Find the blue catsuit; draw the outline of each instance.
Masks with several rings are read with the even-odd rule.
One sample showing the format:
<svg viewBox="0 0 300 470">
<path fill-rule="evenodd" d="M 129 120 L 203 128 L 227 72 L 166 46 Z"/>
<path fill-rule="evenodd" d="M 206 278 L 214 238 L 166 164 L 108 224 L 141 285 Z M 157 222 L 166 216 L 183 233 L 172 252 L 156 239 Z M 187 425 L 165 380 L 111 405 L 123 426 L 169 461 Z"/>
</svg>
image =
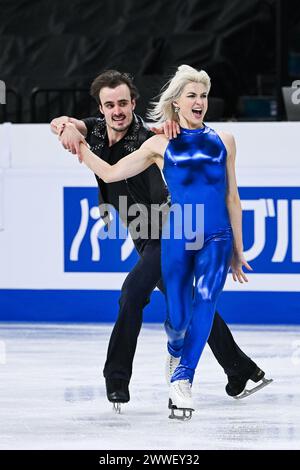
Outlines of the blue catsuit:
<svg viewBox="0 0 300 470">
<path fill-rule="evenodd" d="M 166 294 L 168 315 L 165 326 L 168 337 L 168 350 L 171 355 L 182 358 L 170 381 L 189 379 L 192 384 L 196 367 L 211 330 L 217 299 L 224 286 L 232 254 L 233 236 L 226 204 L 226 149 L 221 139 L 213 129 L 205 126 L 203 128 L 192 130 L 182 128 L 177 138 L 170 141 L 165 152 L 163 173 L 171 196 L 172 208 L 176 205 L 183 210 L 184 205 L 190 205 L 192 217 L 196 217 L 196 205 L 204 206 L 204 226 L 193 226 L 194 233 L 200 230 L 204 242 L 202 246 L 188 249 L 186 243 L 192 241 L 191 234 L 186 235 L 183 229 L 183 236 L 179 237 L 176 231 L 176 221 L 171 210 L 163 228 L 162 241 L 162 273 Z"/>
</svg>

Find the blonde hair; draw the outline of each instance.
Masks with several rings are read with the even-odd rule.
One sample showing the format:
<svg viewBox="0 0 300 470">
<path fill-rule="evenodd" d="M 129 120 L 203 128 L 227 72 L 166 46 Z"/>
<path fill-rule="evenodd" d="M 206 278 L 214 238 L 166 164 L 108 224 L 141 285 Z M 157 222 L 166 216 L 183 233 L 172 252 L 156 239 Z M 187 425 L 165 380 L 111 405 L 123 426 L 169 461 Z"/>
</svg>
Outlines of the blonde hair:
<svg viewBox="0 0 300 470">
<path fill-rule="evenodd" d="M 147 117 L 152 121 L 162 122 L 168 119 L 173 120 L 178 120 L 178 116 L 174 110 L 173 101 L 179 98 L 186 84 L 190 82 L 202 83 L 207 88 L 207 92 L 209 92 L 211 85 L 210 76 L 203 70 L 199 71 L 188 65 L 180 65 L 175 74 L 170 81 L 169 80 L 163 88 L 158 101 L 154 102 L 151 102 L 152 108 L 147 113 Z"/>
</svg>

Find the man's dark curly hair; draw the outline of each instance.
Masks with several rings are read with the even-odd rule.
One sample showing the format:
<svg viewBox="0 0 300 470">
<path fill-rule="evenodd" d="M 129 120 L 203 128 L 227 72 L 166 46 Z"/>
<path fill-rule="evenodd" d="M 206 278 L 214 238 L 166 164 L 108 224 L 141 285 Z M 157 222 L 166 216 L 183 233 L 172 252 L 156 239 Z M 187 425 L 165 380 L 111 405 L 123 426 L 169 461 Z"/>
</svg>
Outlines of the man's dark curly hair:
<svg viewBox="0 0 300 470">
<path fill-rule="evenodd" d="M 102 73 L 95 78 L 92 83 L 90 89 L 90 93 L 92 97 L 96 100 L 98 104 L 101 104 L 99 96 L 100 90 L 105 87 L 114 88 L 122 84 L 126 84 L 130 91 L 131 99 L 137 100 L 139 96 L 138 90 L 137 89 L 133 82 L 133 78 L 129 74 L 120 72 L 116 70 L 107 70 Z"/>
</svg>

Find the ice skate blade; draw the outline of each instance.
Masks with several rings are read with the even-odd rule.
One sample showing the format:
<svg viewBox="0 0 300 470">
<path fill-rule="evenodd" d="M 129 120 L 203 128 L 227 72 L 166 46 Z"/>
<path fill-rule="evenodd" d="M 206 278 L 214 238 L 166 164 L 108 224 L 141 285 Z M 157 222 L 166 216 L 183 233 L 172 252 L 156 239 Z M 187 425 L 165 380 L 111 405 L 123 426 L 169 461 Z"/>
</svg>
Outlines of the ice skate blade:
<svg viewBox="0 0 300 470">
<path fill-rule="evenodd" d="M 121 403 L 117 402 L 114 402 L 113 405 L 113 409 L 116 414 L 120 414 L 121 412 Z"/>
<path fill-rule="evenodd" d="M 171 409 L 171 414 L 169 415 L 169 419 L 184 421 L 188 421 L 191 420 L 192 416 L 192 411 L 195 411 L 191 409 L 176 408 L 176 410 L 180 411 L 184 414 L 180 415 L 176 415 L 175 412 L 174 408 Z"/>
<path fill-rule="evenodd" d="M 249 390 L 245 388 L 243 392 L 240 394 L 236 396 L 233 396 L 234 399 L 239 400 L 248 397 L 248 396 L 253 394 L 270 384 L 272 381 L 273 383 L 273 379 L 269 379 L 263 378 L 260 384 L 256 386 Z"/>
<path fill-rule="evenodd" d="M 179 420 L 183 421 L 187 421 L 191 419 L 192 417 L 192 412 L 195 410 L 191 408 L 179 408 L 174 405 L 173 405 L 171 400 L 169 400 L 169 404 L 168 406 L 171 411 L 171 414 L 169 415 L 169 419 Z M 179 415 L 176 415 L 175 411 L 183 412 Z"/>
</svg>

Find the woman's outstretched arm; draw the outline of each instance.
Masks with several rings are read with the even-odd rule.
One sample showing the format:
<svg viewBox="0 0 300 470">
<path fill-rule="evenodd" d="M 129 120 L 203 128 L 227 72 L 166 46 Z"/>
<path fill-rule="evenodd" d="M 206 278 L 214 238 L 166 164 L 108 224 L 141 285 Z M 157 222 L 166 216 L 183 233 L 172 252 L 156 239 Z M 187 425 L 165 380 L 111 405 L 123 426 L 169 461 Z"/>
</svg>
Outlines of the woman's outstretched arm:
<svg viewBox="0 0 300 470">
<path fill-rule="evenodd" d="M 222 132 L 221 136 L 226 146 L 227 150 L 227 190 L 226 201 L 230 220 L 232 228 L 234 241 L 233 248 L 233 256 L 231 262 L 231 269 L 234 281 L 238 280 L 241 283 L 248 281 L 247 277 L 243 271 L 242 266 L 246 267 L 249 270 L 253 270 L 244 258 L 243 249 L 242 224 L 242 210 L 236 179 L 235 169 L 236 149 L 234 137 L 230 134 L 224 133 Z"/>
<path fill-rule="evenodd" d="M 153 136 L 142 144 L 140 148 L 123 158 L 115 164 L 111 165 L 100 158 L 91 151 L 87 146 L 82 143 L 80 145 L 80 149 L 79 158 L 100 178 L 107 183 L 123 180 L 134 176 L 142 172 L 154 163 L 159 163 L 156 161 L 160 159 L 159 146 L 155 145 L 155 141 L 159 138 L 157 136 Z"/>
</svg>

